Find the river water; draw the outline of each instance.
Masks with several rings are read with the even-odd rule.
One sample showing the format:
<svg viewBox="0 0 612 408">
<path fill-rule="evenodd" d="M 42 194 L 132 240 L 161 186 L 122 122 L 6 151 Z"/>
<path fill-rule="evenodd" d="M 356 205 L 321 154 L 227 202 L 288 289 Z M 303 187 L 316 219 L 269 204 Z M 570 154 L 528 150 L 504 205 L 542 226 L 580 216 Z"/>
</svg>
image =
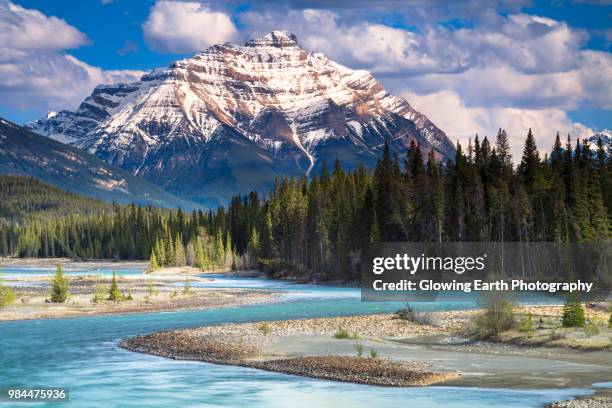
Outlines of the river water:
<svg viewBox="0 0 612 408">
<path fill-rule="evenodd" d="M 0 407 L 53 406 L 84 407 L 309 407 L 358 408 L 397 407 L 538 407 L 548 402 L 590 392 L 584 389 L 542 390 L 511 390 L 449 387 L 389 388 L 327 381 L 273 373 L 252 369 L 195 362 L 177 361 L 130 352 L 117 347 L 117 341 L 122 338 L 155 331 L 231 322 L 260 321 L 395 311 L 401 304 L 361 302 L 358 289 L 306 285 L 263 279 L 217 277 L 216 281 L 204 285 L 214 287 L 245 287 L 264 290 L 283 290 L 279 302 L 251 306 L 202 310 L 7 322 L 0 323 L 0 388 L 12 386 L 31 387 L 69 387 L 70 400 L 67 404 L 17 403 L 0 403 Z M 447 310 L 473 307 L 472 303 L 414 303 L 417 308 L 425 310 Z M 48 271 L 30 269 L 31 273 L 53 273 Z M 126 274 L 139 271 L 121 271 Z"/>
</svg>

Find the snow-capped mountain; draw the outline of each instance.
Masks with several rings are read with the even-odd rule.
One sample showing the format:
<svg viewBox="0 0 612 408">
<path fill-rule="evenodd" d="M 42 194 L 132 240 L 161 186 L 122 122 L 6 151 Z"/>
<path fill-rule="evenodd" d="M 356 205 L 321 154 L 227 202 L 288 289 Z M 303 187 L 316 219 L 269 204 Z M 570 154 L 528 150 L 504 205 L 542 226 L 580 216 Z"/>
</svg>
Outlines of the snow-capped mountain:
<svg viewBox="0 0 612 408">
<path fill-rule="evenodd" d="M 591 145 L 591 148 L 594 149 L 597 144 L 599 139 L 601 139 L 604 146 L 606 146 L 608 151 L 612 152 L 612 131 L 607 129 L 606 129 L 601 132 L 596 133 L 587 139 Z"/>
<path fill-rule="evenodd" d="M 155 70 L 136 83 L 98 86 L 75 112 L 62 111 L 30 124 L 30 128 L 44 135 L 86 150 L 135 174 L 140 175 L 171 191 L 201 202 L 212 204 L 218 199 L 224 200 L 233 194 L 256 190 L 267 191 L 276 175 L 298 175 L 318 170 L 324 161 L 331 162 L 338 158 L 345 168 L 351 169 L 363 162 L 371 166 L 379 156 L 385 140 L 389 141 L 394 152 L 401 156 L 412 139 L 418 141 L 426 152 L 433 149 L 438 159 L 454 157 L 454 146 L 444 133 L 426 117 L 412 108 L 405 99 L 392 95 L 367 71 L 350 69 L 332 61 L 322 54 L 309 52 L 300 47 L 295 36 L 285 31 L 275 31 L 241 45 L 231 44 L 216 45 L 190 58 L 177 61 L 167 69 Z"/>
<path fill-rule="evenodd" d="M 80 195 L 124 203 L 136 203 L 161 207 L 180 207 L 184 209 L 192 209 L 202 207 L 196 203 L 181 199 L 165 191 L 156 185 L 108 164 L 96 157 L 81 150 L 44 137 L 6 120 L 0 118 L 0 175 L 9 175 L 30 176 L 45 182 Z"/>
</svg>

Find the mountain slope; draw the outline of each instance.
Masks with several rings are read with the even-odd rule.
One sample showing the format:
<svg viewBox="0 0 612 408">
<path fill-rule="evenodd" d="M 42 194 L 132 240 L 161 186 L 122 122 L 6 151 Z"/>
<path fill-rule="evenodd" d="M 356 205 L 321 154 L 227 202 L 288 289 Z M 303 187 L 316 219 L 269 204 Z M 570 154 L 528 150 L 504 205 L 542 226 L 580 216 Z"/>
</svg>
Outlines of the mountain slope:
<svg viewBox="0 0 612 408">
<path fill-rule="evenodd" d="M 178 198 L 147 181 L 107 164 L 98 158 L 74 147 L 63 144 L 37 134 L 0 118 L 0 175 L 14 175 L 31 176 L 48 183 L 80 195 L 124 203 L 132 202 L 165 207 L 181 207 L 185 209 L 195 208 L 196 204 Z"/>
<path fill-rule="evenodd" d="M 606 129 L 601 132 L 596 133 L 588 138 L 587 139 L 591 145 L 591 150 L 595 150 L 599 139 L 601 139 L 603 144 L 607 151 L 612 152 L 612 131 L 607 129 Z"/>
<path fill-rule="evenodd" d="M 438 159 L 454 158 L 454 148 L 447 136 L 423 115 L 413 109 L 405 99 L 392 95 L 367 71 L 353 70 L 336 63 L 319 53 L 311 53 L 301 48 L 292 33 L 276 31 L 240 46 L 232 44 L 216 45 L 193 57 L 177 61 L 167 69 L 154 71 L 134 83 L 97 87 L 74 113 L 65 111 L 31 124 L 31 128 L 40 133 L 86 150 L 134 174 L 141 175 L 168 190 L 202 202 L 225 200 L 233 193 L 269 189 L 276 175 L 298 175 L 318 170 L 324 161 L 331 162 L 339 158 L 345 168 L 352 169 L 362 162 L 369 166 L 374 164 L 385 141 L 389 141 L 395 154 L 403 155 L 411 140 L 419 142 L 425 151 L 433 149 Z"/>
<path fill-rule="evenodd" d="M 19 223 L 25 219 L 45 219 L 77 214 L 88 215 L 112 210 L 112 205 L 104 201 L 77 195 L 39 181 L 31 177 L 1 175 L 0 180 L 0 225 L 5 220 Z"/>
</svg>

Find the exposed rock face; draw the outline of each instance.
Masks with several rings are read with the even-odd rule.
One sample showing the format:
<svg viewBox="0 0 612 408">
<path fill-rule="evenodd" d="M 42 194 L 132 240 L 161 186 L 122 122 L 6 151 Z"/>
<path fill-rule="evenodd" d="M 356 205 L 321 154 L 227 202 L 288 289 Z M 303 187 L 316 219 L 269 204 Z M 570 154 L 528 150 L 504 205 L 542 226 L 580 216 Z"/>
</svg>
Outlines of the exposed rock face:
<svg viewBox="0 0 612 408">
<path fill-rule="evenodd" d="M 400 156 L 412 140 L 417 140 L 425 151 L 434 150 L 437 158 L 453 158 L 454 148 L 447 136 L 423 115 L 413 109 L 405 99 L 391 95 L 369 72 L 349 69 L 330 60 L 322 54 L 309 52 L 300 47 L 294 35 L 283 31 L 275 31 L 240 46 L 232 44 L 216 45 L 190 58 L 177 61 L 167 69 L 152 71 L 136 83 L 97 87 L 74 113 L 63 111 L 50 118 L 42 119 L 30 125 L 32 129 L 55 139 L 75 145 L 131 172 L 142 176 L 171 191 L 208 204 L 254 189 L 267 191 L 276 175 L 298 175 L 318 170 L 324 161 L 331 162 L 338 158 L 348 170 L 362 162 L 370 166 L 374 164 L 386 139 Z"/>
<path fill-rule="evenodd" d="M 74 193 L 91 197 L 128 204 L 133 202 L 138 204 L 162 207 L 180 207 L 187 210 L 202 207 L 196 203 L 174 196 L 156 185 L 101 160 L 97 157 L 74 147 L 52 140 L 0 118 L 0 175 L 11 175 L 30 176 Z"/>
</svg>

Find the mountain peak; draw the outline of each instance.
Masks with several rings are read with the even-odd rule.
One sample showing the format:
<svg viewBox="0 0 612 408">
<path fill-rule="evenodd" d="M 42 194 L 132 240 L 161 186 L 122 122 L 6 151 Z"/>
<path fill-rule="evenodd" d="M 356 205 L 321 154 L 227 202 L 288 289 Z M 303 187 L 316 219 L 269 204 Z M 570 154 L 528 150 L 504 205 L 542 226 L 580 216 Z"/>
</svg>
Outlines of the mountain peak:
<svg viewBox="0 0 612 408">
<path fill-rule="evenodd" d="M 260 37 L 252 39 L 246 42 L 244 46 L 251 47 L 279 47 L 277 48 L 298 46 L 297 37 L 293 34 L 285 30 L 279 31 L 272 31 Z"/>
</svg>

